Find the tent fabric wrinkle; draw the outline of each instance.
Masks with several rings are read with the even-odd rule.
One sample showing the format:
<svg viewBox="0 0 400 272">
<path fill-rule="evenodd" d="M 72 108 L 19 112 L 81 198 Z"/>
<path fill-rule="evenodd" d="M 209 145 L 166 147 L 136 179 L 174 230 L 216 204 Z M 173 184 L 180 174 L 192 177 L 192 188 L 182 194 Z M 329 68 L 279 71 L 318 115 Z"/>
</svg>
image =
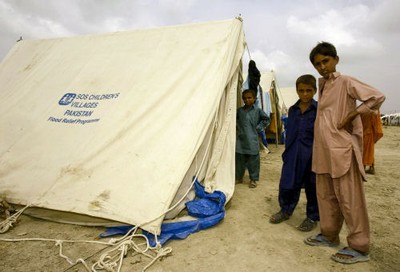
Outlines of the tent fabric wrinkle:
<svg viewBox="0 0 400 272">
<path fill-rule="evenodd" d="M 245 46 L 242 21 L 233 19 L 158 28 L 43 40 L 22 40 L 15 45 L 0 64 L 0 129 L 2 136 L 0 143 L 0 193 L 10 203 L 87 216 L 137 226 L 151 233 L 160 234 L 163 219 L 175 217 L 195 195 L 191 189 L 193 176 L 203 183 L 210 194 L 217 190 L 223 192 L 228 202 L 234 191 L 235 117 L 230 113 L 235 110 L 237 93 L 241 83 L 241 60 Z"/>
</svg>

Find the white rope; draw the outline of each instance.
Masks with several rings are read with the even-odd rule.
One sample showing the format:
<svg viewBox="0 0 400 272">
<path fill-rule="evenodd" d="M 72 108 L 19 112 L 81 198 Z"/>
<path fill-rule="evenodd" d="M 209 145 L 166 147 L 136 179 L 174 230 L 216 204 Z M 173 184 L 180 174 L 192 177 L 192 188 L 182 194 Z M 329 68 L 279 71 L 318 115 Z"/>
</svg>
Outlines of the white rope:
<svg viewBox="0 0 400 272">
<path fill-rule="evenodd" d="M 149 243 L 148 239 L 145 235 L 132 233 L 128 236 L 125 235 L 123 239 L 119 241 L 119 243 L 109 250 L 100 256 L 99 260 L 92 265 L 92 271 L 104 270 L 109 271 L 121 271 L 123 260 L 126 256 L 129 250 L 132 250 L 136 253 L 142 254 L 146 257 L 151 259 L 151 262 L 142 270 L 144 271 L 148 268 L 157 260 L 171 253 L 173 248 L 167 247 L 163 249 L 157 240 L 156 247 L 151 247 Z M 133 241 L 134 238 L 143 238 L 145 241 L 145 243 L 138 244 Z M 136 226 L 135 231 L 139 229 Z M 153 252 L 154 254 L 149 253 L 147 252 Z"/>
<path fill-rule="evenodd" d="M 91 271 L 89 267 L 86 263 L 84 259 L 80 258 L 79 258 L 75 261 L 74 261 L 63 253 L 63 243 L 89 243 L 96 244 L 105 245 L 109 246 L 112 245 L 112 239 L 107 242 L 96 241 L 78 240 L 61 240 L 57 239 L 41 238 L 15 238 L 11 239 L 7 238 L 0 238 L 0 241 L 9 242 L 24 242 L 29 241 L 50 242 L 54 242 L 57 247 L 58 245 L 59 249 L 59 256 L 65 259 L 69 264 L 74 265 L 81 263 L 84 265 L 87 270 L 87 271 Z"/>
<path fill-rule="evenodd" d="M 249 58 L 250 60 L 252 59 L 251 56 L 249 48 L 247 42 L 245 42 L 245 46 L 247 50 L 248 56 L 249 54 Z M 242 22 L 243 22 L 243 18 L 240 13 L 239 16 L 235 17 L 237 19 L 241 21 Z M 246 41 L 246 37 L 245 32 L 243 29 L 244 41 Z"/>
<path fill-rule="evenodd" d="M 29 205 L 26 206 L 15 213 L 9 217 L 8 217 L 3 221 L 0 224 L 0 234 L 7 232 L 17 221 L 17 220 L 22 213 L 29 207 L 31 206 Z"/>
<path fill-rule="evenodd" d="M 73 261 L 68 257 L 64 254 L 63 253 L 62 248 L 63 244 L 62 246 L 63 241 L 61 240 L 57 240 L 55 245 L 58 246 L 59 246 L 59 256 L 60 256 L 66 260 L 72 265 L 79 264 L 77 263 L 82 263 L 87 270 L 88 271 L 90 271 L 90 269 L 87 265 L 85 261 L 81 258 L 79 258 L 75 261 Z"/>
<path fill-rule="evenodd" d="M 147 237 L 145 235 L 136 233 L 140 226 L 134 226 L 125 235 L 118 239 L 112 238 L 108 242 L 79 240 L 65 240 L 42 238 L 22 238 L 14 239 L 0 238 L 0 241 L 11 242 L 36 241 L 46 242 L 50 241 L 55 243 L 55 245 L 59 247 L 59 256 L 65 259 L 69 264 L 74 265 L 82 263 L 87 270 L 88 271 L 99 271 L 97 269 L 109 271 L 120 271 L 125 256 L 130 249 L 151 259 L 151 263 L 147 264 L 143 271 L 147 270 L 154 262 L 172 252 L 172 248 L 168 247 L 162 248 L 157 236 L 154 234 L 156 241 L 156 247 L 151 247 Z M 93 265 L 91 270 L 83 258 L 79 258 L 75 261 L 74 261 L 63 253 L 63 242 L 74 243 L 90 243 L 111 246 L 112 248 L 108 251 L 100 256 L 99 260 Z M 8 231 L 12 225 L 16 222 L 19 216 L 32 205 L 27 205 L 1 223 L 0 226 L 1 233 Z M 160 216 L 140 225 L 147 224 L 155 220 L 177 206 L 186 196 L 190 191 L 199 174 L 201 168 L 205 161 L 203 157 L 201 165 L 191 185 L 183 197 L 173 206 Z M 143 238 L 146 242 L 138 244 L 133 241 L 134 238 Z M 156 255 L 154 256 L 148 253 L 148 251 L 153 251 Z M 210 145 L 210 141 L 206 151 L 205 158 Z M 141 248 L 144 244 L 145 248 Z"/>
<path fill-rule="evenodd" d="M 246 41 L 247 54 L 248 53 L 250 61 L 252 59 L 251 56 L 248 44 Z"/>
</svg>

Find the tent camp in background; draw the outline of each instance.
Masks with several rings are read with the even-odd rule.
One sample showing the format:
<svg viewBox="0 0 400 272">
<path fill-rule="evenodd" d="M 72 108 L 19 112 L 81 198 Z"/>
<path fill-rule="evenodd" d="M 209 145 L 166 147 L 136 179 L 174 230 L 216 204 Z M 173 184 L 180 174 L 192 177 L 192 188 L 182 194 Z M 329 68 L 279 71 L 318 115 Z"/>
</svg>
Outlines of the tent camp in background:
<svg viewBox="0 0 400 272">
<path fill-rule="evenodd" d="M 228 201 L 234 193 L 235 114 L 237 97 L 241 87 L 241 60 L 245 43 L 241 18 L 236 19 L 103 34 L 41 40 L 22 40 L 15 45 L 2 62 L 0 68 L 0 195 L 12 204 L 30 205 L 27 211 L 50 210 L 60 212 L 59 221 L 78 223 L 86 215 L 84 225 L 101 218 L 116 224 L 130 224 L 154 234 L 160 234 L 163 219 L 174 219 L 185 207 L 185 203 L 195 197 L 194 189 L 190 189 L 196 179 L 200 181 L 207 193 L 222 192 Z"/>
<path fill-rule="evenodd" d="M 269 127 L 266 132 L 267 134 L 267 139 L 277 144 L 279 143 L 283 143 L 282 134 L 284 129 L 283 124 L 281 119 L 285 114 L 287 115 L 288 108 L 296 102 L 298 98 L 295 87 L 280 88 L 276 77 L 274 71 L 268 72 L 261 72 L 261 76 L 260 85 L 263 91 L 263 108 L 266 113 L 270 115 L 271 123 Z"/>
<path fill-rule="evenodd" d="M 386 114 L 381 116 L 382 124 L 388 126 L 400 126 L 400 113 L 392 113 L 390 114 Z"/>
</svg>

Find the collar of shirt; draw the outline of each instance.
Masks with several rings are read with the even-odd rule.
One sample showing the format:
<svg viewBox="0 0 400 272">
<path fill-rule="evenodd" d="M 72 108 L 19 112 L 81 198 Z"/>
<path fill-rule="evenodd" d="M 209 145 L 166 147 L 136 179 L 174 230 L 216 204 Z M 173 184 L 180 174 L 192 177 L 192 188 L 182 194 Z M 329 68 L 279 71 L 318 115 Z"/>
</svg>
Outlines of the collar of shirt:
<svg viewBox="0 0 400 272">
<path fill-rule="evenodd" d="M 326 82 L 330 80 L 333 81 L 341 75 L 340 72 L 333 72 L 329 77 L 329 79 L 322 78 L 324 77 L 319 78 L 318 83 L 319 95 L 319 99 L 321 99 L 322 93 L 323 93 Z"/>
<path fill-rule="evenodd" d="M 314 108 L 317 108 L 317 101 L 314 99 L 311 100 L 311 104 L 310 106 Z M 300 98 L 293 106 L 294 106 L 298 108 L 300 108 L 299 106 L 300 102 Z"/>
<path fill-rule="evenodd" d="M 247 109 L 245 104 L 242 108 L 245 110 L 250 110 L 255 108 L 255 104 L 254 104 L 250 107 L 248 108 Z"/>
<path fill-rule="evenodd" d="M 322 77 L 319 78 L 319 84 L 320 90 L 322 86 L 325 86 L 323 85 L 327 82 L 326 81 L 330 80 L 334 80 L 341 75 L 340 72 L 335 72 L 331 74 L 329 78 L 330 79 L 326 79 Z"/>
</svg>

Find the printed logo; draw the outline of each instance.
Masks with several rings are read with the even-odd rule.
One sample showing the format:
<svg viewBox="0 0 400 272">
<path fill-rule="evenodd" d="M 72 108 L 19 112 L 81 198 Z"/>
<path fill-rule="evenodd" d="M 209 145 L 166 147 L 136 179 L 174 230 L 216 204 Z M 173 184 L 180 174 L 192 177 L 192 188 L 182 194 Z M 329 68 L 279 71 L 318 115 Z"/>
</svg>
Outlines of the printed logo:
<svg viewBox="0 0 400 272">
<path fill-rule="evenodd" d="M 58 105 L 68 105 L 75 99 L 76 95 L 75 93 L 66 93 L 60 100 L 58 103 L 60 104 Z"/>
</svg>

